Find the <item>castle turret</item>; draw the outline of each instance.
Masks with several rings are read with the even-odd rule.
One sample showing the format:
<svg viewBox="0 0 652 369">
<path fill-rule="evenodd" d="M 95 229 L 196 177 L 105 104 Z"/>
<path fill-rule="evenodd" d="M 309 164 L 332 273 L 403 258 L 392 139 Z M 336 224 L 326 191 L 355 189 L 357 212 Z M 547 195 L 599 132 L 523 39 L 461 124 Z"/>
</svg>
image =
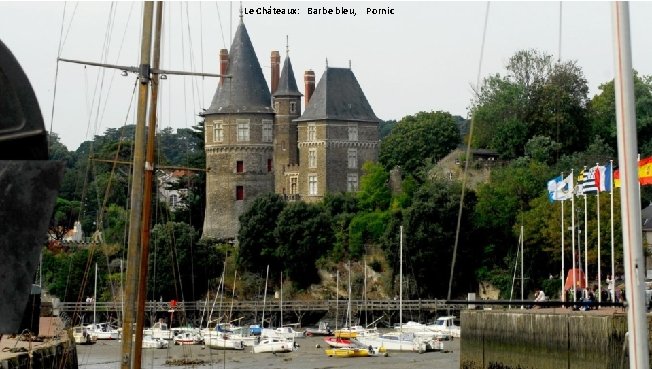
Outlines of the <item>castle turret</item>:
<svg viewBox="0 0 652 369">
<path fill-rule="evenodd" d="M 222 56 L 226 53 L 220 53 L 220 66 L 226 65 L 226 74 L 230 76 L 221 80 L 210 106 L 204 113 L 205 121 L 205 141 L 206 163 L 208 170 L 206 178 L 206 208 L 202 238 L 226 240 L 236 238 L 239 227 L 239 217 L 254 198 L 261 194 L 273 191 L 274 187 L 273 162 L 273 127 L 274 113 L 270 103 L 271 97 L 264 76 L 245 26 L 241 20 L 236 32 L 225 64 Z"/>
<path fill-rule="evenodd" d="M 298 185 L 301 193 L 301 198 L 307 201 L 316 201 L 321 199 L 325 193 L 346 191 L 353 192 L 357 191 L 364 161 L 378 161 L 379 139 L 379 121 L 367 100 L 355 76 L 350 68 L 335 68 L 327 67 L 308 102 L 303 115 L 294 121 L 298 126 L 298 139 L 300 170 Z"/>
<path fill-rule="evenodd" d="M 290 178 L 285 175 L 285 169 L 287 165 L 291 165 L 298 164 L 298 142 L 297 125 L 293 120 L 299 117 L 301 112 L 301 94 L 298 90 L 291 62 L 289 56 L 286 56 L 276 92 L 273 95 L 273 99 L 276 116 L 274 131 L 275 142 L 274 146 L 275 178 L 275 191 L 280 194 L 293 194 L 290 190 Z"/>
</svg>

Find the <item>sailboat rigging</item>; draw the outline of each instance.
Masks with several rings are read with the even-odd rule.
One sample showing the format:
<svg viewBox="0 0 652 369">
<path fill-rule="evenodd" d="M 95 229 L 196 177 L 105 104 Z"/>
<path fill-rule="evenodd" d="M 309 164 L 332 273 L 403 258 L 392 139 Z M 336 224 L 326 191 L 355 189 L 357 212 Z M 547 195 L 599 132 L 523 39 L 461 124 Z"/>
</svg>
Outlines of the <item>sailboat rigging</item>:
<svg viewBox="0 0 652 369">
<path fill-rule="evenodd" d="M 136 72 L 139 74 L 138 100 L 132 169 L 132 175 L 128 240 L 128 249 L 126 279 L 124 294 L 125 307 L 123 317 L 123 337 L 121 351 L 121 369 L 140 368 L 141 362 L 146 281 L 148 268 L 148 247 L 151 211 L 150 207 L 154 166 L 154 138 L 156 130 L 156 112 L 158 92 L 158 82 L 160 74 L 202 75 L 200 76 L 229 77 L 225 75 L 159 70 L 163 2 L 159 1 L 156 4 L 156 21 L 154 25 L 154 2 L 144 2 L 141 39 L 140 62 L 139 67 L 132 67 L 86 62 L 61 58 L 57 60 Z M 149 134 L 146 139 L 145 131 L 148 103 L 147 98 L 150 97 L 149 116 Z M 150 81 L 152 85 L 151 96 L 149 89 Z"/>
</svg>

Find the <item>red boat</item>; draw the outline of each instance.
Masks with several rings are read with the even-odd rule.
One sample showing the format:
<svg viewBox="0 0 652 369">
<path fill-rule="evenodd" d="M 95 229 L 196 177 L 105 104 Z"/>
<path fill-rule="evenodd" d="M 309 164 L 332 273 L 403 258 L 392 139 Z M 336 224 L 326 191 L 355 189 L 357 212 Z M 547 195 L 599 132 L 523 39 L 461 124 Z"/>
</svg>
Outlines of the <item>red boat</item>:
<svg viewBox="0 0 652 369">
<path fill-rule="evenodd" d="M 351 347 L 354 345 L 351 340 L 346 338 L 331 337 L 327 337 L 323 340 L 330 346 L 336 348 L 342 348 Z"/>
</svg>

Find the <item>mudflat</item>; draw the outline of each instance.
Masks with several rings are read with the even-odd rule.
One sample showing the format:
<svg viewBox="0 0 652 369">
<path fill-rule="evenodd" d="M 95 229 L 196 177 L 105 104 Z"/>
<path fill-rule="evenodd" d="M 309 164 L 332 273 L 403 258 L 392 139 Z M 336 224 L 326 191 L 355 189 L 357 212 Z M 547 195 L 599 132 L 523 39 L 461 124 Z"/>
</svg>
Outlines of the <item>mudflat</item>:
<svg viewBox="0 0 652 369">
<path fill-rule="evenodd" d="M 178 346 L 172 345 L 167 349 L 143 349 L 142 368 L 168 369 L 176 365 L 165 364 L 167 360 L 179 363 L 177 367 L 231 368 L 246 369 L 320 369 L 343 368 L 368 369 L 390 368 L 405 369 L 458 369 L 460 358 L 460 339 L 444 342 L 445 352 L 410 353 L 406 352 L 390 352 L 387 357 L 334 358 L 326 356 L 324 351 L 327 347 L 322 337 L 297 338 L 298 350 L 290 353 L 273 354 L 269 353 L 253 354 L 250 347 L 242 351 L 216 350 L 205 348 L 199 345 Z M 79 368 L 119 368 L 121 343 L 117 341 L 99 341 L 93 346 L 77 346 Z M 190 364 L 194 361 L 200 361 L 204 364 Z"/>
</svg>

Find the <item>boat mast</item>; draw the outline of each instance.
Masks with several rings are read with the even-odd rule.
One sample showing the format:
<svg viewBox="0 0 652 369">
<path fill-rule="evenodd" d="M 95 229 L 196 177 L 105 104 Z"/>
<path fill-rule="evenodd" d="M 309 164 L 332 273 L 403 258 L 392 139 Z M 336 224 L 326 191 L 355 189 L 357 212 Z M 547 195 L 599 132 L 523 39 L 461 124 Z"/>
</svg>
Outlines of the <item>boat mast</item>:
<svg viewBox="0 0 652 369">
<path fill-rule="evenodd" d="M 400 226 L 400 248 L 399 271 L 399 323 L 401 333 L 402 331 L 402 296 L 403 280 L 402 275 L 403 255 L 402 251 L 403 249 L 403 226 Z"/>
<path fill-rule="evenodd" d="M 367 321 L 367 270 L 366 255 L 364 258 L 364 298 L 363 296 L 365 311 L 365 324 L 368 328 Z"/>
<path fill-rule="evenodd" d="M 96 328 L 96 312 L 97 292 L 97 272 L 98 270 L 97 263 L 95 263 L 95 273 L 94 286 L 93 305 L 93 330 L 97 329 Z"/>
<path fill-rule="evenodd" d="M 612 7 L 615 59 L 615 103 L 616 107 L 618 155 L 621 174 L 621 202 L 624 262 L 626 291 L 628 303 L 627 308 L 629 355 L 629 368 L 634 369 L 649 369 L 648 327 L 646 317 L 646 305 L 644 287 L 644 260 L 642 250 L 642 240 L 640 198 L 640 191 L 638 179 L 637 148 L 637 132 L 635 110 L 634 86 L 632 73 L 631 50 L 629 22 L 629 8 L 627 2 L 613 2 Z"/>
<path fill-rule="evenodd" d="M 263 300 L 263 307 L 261 323 L 261 329 L 264 328 L 264 321 L 266 300 L 267 292 L 267 287 L 269 272 L 269 265 L 268 263 L 267 267 L 265 284 Z"/>
<path fill-rule="evenodd" d="M 337 332 L 338 327 L 339 311 L 339 270 L 337 270 L 336 273 L 336 312 L 335 329 Z"/>
<path fill-rule="evenodd" d="M 348 326 L 350 330 L 352 326 L 351 323 L 352 319 L 351 314 L 352 316 L 351 301 L 351 263 L 349 258 L 348 265 L 348 293 L 347 314 Z"/>
<path fill-rule="evenodd" d="M 154 170 L 155 140 L 157 115 L 156 115 L 158 96 L 159 74 L 152 72 L 151 81 L 151 90 L 149 112 L 149 120 L 147 137 L 146 158 L 144 169 L 143 200 L 143 207 L 141 225 L 141 250 L 137 304 L 136 327 L 134 349 L 134 369 L 140 369 L 141 365 L 145 304 L 147 292 L 147 283 L 149 251 L 151 208 L 151 204 Z M 158 69 L 160 65 L 160 52 L 162 17 L 163 1 L 156 1 L 156 18 L 153 49 L 152 56 L 152 68 Z M 172 318 L 169 326 L 171 329 L 172 323 Z"/>
<path fill-rule="evenodd" d="M 133 325 L 136 320 L 136 309 L 137 295 L 139 288 L 139 271 L 141 264 L 141 223 L 143 199 L 143 186 L 145 159 L 144 155 L 145 147 L 145 125 L 147 106 L 147 100 L 149 92 L 151 44 L 152 42 L 153 2 L 144 2 L 143 21 L 141 44 L 138 106 L 137 107 L 137 118 L 135 134 L 131 195 L 130 202 L 130 213 L 128 243 L 128 260 L 125 291 L 126 307 L 123 319 L 123 329 L 121 369 L 129 369 L 136 363 L 133 359 L 137 354 L 140 358 L 140 352 L 134 354 L 133 345 Z"/>
<path fill-rule="evenodd" d="M 283 327 L 283 273 L 281 270 L 280 285 L 280 298 L 279 302 L 280 316 L 280 323 L 279 327 Z"/>
</svg>

